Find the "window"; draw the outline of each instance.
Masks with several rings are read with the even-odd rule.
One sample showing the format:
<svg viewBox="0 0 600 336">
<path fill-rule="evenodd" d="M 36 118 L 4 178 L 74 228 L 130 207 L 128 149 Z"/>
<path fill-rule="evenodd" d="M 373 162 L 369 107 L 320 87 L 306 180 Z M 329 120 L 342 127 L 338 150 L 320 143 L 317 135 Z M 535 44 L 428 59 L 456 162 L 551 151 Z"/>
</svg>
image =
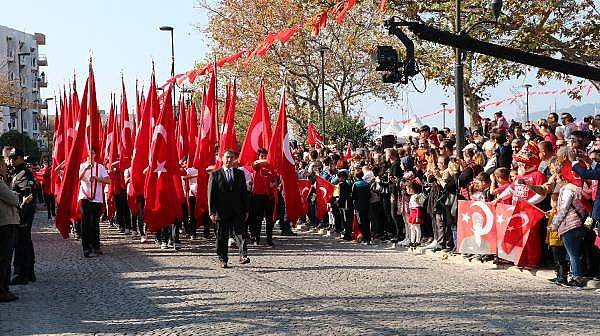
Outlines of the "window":
<svg viewBox="0 0 600 336">
<path fill-rule="evenodd" d="M 28 129 L 28 124 L 26 119 L 23 119 L 23 130 Z"/>
<path fill-rule="evenodd" d="M 34 119 L 33 122 L 33 130 L 36 131 L 38 130 L 38 123 L 36 119 Z"/>
</svg>

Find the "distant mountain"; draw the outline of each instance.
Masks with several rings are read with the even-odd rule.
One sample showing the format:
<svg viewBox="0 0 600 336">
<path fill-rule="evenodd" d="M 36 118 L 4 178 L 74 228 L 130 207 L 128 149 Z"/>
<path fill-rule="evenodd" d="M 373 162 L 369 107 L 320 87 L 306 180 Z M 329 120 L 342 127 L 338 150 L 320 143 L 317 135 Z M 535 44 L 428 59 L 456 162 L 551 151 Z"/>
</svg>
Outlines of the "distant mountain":
<svg viewBox="0 0 600 336">
<path fill-rule="evenodd" d="M 593 116 L 596 114 L 600 114 L 600 103 L 595 104 L 573 105 L 569 107 L 563 108 L 558 108 L 558 113 L 569 113 L 578 120 L 582 120 L 585 116 Z M 546 118 L 547 114 L 549 113 L 548 110 L 546 110 L 530 113 L 530 120 L 535 120 L 543 118 Z"/>
</svg>

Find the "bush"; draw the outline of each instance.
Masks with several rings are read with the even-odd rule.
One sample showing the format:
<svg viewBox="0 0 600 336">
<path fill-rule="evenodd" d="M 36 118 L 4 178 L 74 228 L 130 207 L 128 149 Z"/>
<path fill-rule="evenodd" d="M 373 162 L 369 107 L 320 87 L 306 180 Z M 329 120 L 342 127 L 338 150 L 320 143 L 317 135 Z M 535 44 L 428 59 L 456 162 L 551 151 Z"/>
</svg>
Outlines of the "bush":
<svg viewBox="0 0 600 336">
<path fill-rule="evenodd" d="M 18 148 L 22 148 L 23 143 L 21 133 L 14 130 L 7 132 L 0 135 L 0 148 L 7 146 Z M 41 157 L 41 153 L 39 148 L 37 142 L 32 139 L 26 134 L 24 135 L 25 141 L 25 145 L 23 150 L 26 156 L 29 156 L 29 162 L 38 162 Z"/>
</svg>

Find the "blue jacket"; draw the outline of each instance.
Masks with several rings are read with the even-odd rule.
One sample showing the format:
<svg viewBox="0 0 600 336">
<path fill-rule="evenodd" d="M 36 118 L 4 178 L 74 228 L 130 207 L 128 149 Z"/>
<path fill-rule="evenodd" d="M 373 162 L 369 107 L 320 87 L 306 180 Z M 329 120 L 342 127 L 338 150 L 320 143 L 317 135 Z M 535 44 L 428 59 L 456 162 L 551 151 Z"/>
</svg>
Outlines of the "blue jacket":
<svg viewBox="0 0 600 336">
<path fill-rule="evenodd" d="M 573 171 L 583 179 L 594 180 L 600 180 L 600 164 L 596 164 L 595 169 L 587 169 L 580 166 L 579 163 L 575 163 L 572 168 Z M 592 218 L 596 220 L 600 220 L 600 186 L 597 191 L 592 213 Z"/>
</svg>

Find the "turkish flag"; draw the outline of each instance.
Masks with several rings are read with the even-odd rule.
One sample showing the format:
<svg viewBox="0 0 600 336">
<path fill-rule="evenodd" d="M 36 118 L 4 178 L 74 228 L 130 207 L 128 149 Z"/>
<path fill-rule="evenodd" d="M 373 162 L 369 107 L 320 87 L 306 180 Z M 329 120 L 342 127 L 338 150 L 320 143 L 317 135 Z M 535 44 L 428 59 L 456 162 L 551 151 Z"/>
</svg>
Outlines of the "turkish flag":
<svg viewBox="0 0 600 336">
<path fill-rule="evenodd" d="M 268 149 L 272 135 L 270 115 L 268 109 L 265 97 L 263 83 L 261 82 L 260 88 L 258 94 L 257 102 L 254 114 L 248 128 L 244 142 L 239 157 L 239 162 L 241 166 L 250 167 L 257 157 L 257 152 L 259 148 L 263 148 Z"/>
<path fill-rule="evenodd" d="M 327 205 L 333 196 L 335 186 L 326 180 L 319 176 L 316 176 L 316 218 L 320 220 L 324 218 L 327 214 Z"/>
<path fill-rule="evenodd" d="M 72 219 L 76 219 L 79 215 L 78 202 L 79 176 L 79 172 L 80 164 L 85 160 L 86 154 L 86 131 L 89 77 L 83 92 L 81 108 L 77 111 L 72 111 L 78 115 L 77 121 L 73 124 L 74 129 L 73 133 L 74 135 L 71 149 L 66 156 L 66 161 L 62 183 L 57 199 L 57 209 L 55 225 L 63 238 L 67 240 L 69 232 L 69 226 Z M 90 65 L 90 77 L 93 72 L 91 64 Z M 74 105 L 79 109 L 79 104 Z"/>
<path fill-rule="evenodd" d="M 308 200 L 310 193 L 310 192 L 313 187 L 309 180 L 303 179 L 299 179 L 298 182 L 298 186 L 301 197 L 301 201 L 303 208 L 304 213 L 308 213 L 309 207 Z"/>
<path fill-rule="evenodd" d="M 190 100 L 188 107 L 188 119 L 187 124 L 189 129 L 188 136 L 188 164 L 192 166 L 195 161 L 195 156 L 198 139 L 198 123 L 196 105 L 193 100 Z"/>
<path fill-rule="evenodd" d="M 219 145 L 219 160 L 225 150 L 229 149 L 237 152 L 238 148 L 235 130 L 235 110 L 237 97 L 237 89 L 235 81 L 229 92 L 230 97 L 226 100 L 228 101 L 227 108 L 223 116 L 223 128 Z"/>
<path fill-rule="evenodd" d="M 115 117 L 112 125 L 112 129 L 107 131 L 109 135 L 109 140 L 110 145 L 107 157 L 108 161 L 109 174 L 111 181 L 108 190 L 107 208 L 109 217 L 113 216 L 115 209 L 115 203 L 112 201 L 115 191 L 120 191 L 119 188 L 122 188 L 123 177 L 121 169 L 116 169 L 115 167 L 120 166 L 119 156 L 120 140 L 120 128 L 118 122 Z M 111 111 L 114 115 L 114 108 L 111 108 Z"/>
<path fill-rule="evenodd" d="M 215 160 L 217 136 L 216 113 L 216 80 L 213 72 L 210 78 L 208 91 L 206 95 L 203 99 L 203 104 L 201 114 L 201 124 L 200 133 L 194 165 L 198 171 L 197 185 L 198 187 L 196 199 L 196 214 L 199 216 L 208 211 L 208 202 L 207 195 L 208 177 L 207 168 L 215 164 Z"/>
<path fill-rule="evenodd" d="M 540 221 L 544 216 L 544 212 L 535 206 L 523 200 L 519 200 L 514 207 L 513 212 L 508 218 L 504 218 L 507 224 L 499 249 L 506 258 L 502 258 L 513 262 L 520 267 L 536 267 L 539 263 L 541 259 L 541 239 L 538 227 Z"/>
<path fill-rule="evenodd" d="M 267 37 L 266 38 L 260 46 L 257 52 L 256 51 L 256 55 L 260 58 L 264 57 L 266 53 L 270 48 L 276 40 L 277 36 L 278 38 L 278 33 L 268 33 Z"/>
<path fill-rule="evenodd" d="M 278 33 L 276 38 L 282 43 L 286 43 L 299 29 L 299 27 L 297 26 L 293 26 L 293 27 L 283 30 Z"/>
<path fill-rule="evenodd" d="M 318 133 L 314 126 L 309 122 L 308 125 L 307 140 L 308 144 L 313 145 L 318 149 L 323 147 L 324 143 L 322 135 Z"/>
<path fill-rule="evenodd" d="M 96 149 L 97 156 L 96 160 L 101 163 L 105 161 L 100 142 L 102 134 L 102 125 L 98 109 L 96 96 L 95 79 L 93 71 L 91 70 L 88 81 L 88 102 L 87 109 L 88 119 L 86 137 L 88 151 L 92 148 Z M 96 192 L 93 189 L 92 192 Z"/>
<path fill-rule="evenodd" d="M 119 148 L 120 158 L 119 166 L 121 170 L 125 170 L 131 166 L 132 153 L 133 149 L 133 133 L 134 125 L 130 119 L 128 110 L 126 93 L 124 83 L 122 78 L 122 93 L 120 111 L 120 139 Z"/>
<path fill-rule="evenodd" d="M 298 187 L 298 183 L 295 166 L 295 162 L 290 151 L 289 136 L 287 125 L 285 94 L 285 89 L 282 87 L 282 92 L 278 119 L 269 148 L 267 160 L 275 172 L 281 176 L 286 212 L 289 219 L 293 224 L 299 218 L 305 214 L 302 204 L 301 197 Z"/>
<path fill-rule="evenodd" d="M 176 141 L 174 131 L 173 109 L 171 99 L 173 85 L 171 85 L 168 90 L 163 108 L 157 120 L 153 131 L 150 154 L 150 163 L 145 182 L 145 197 L 144 218 L 150 232 L 155 232 L 162 228 L 174 223 L 176 218 L 181 218 L 182 212 L 181 202 L 177 197 L 173 197 L 174 190 L 182 190 L 177 153 L 173 149 L 176 145 Z M 180 181 L 178 185 L 176 181 Z"/>
<path fill-rule="evenodd" d="M 346 13 L 354 6 L 356 1 L 354 0 L 348 0 L 346 4 L 338 14 L 337 17 L 337 22 L 338 24 L 342 24 L 344 20 Z"/>
<path fill-rule="evenodd" d="M 149 165 L 150 138 L 152 130 L 152 120 L 159 110 L 159 105 L 156 90 L 156 86 L 154 73 L 152 73 L 150 87 L 148 93 L 148 97 L 144 104 L 144 108 L 140 122 L 138 126 L 138 132 L 135 143 L 133 152 L 131 170 L 130 174 L 132 191 L 136 196 L 140 196 L 144 195 L 144 188 L 146 176 L 144 171 Z"/>
<path fill-rule="evenodd" d="M 324 10 L 322 13 L 313 19 L 313 25 L 312 34 L 311 32 L 312 37 L 317 37 L 320 33 L 321 30 L 326 26 L 327 22 L 327 10 Z"/>
<path fill-rule="evenodd" d="M 103 157 L 110 160 L 110 153 L 112 145 L 112 141 L 113 139 L 112 134 L 114 129 L 115 119 L 115 114 L 114 105 L 112 101 L 112 94 L 111 99 L 109 117 L 107 124 L 104 130 L 102 139 L 103 143 L 101 149 L 102 147 L 103 154 L 98 157 Z M 98 162 L 104 162 L 103 160 Z"/>
<path fill-rule="evenodd" d="M 459 253 L 474 254 L 496 254 L 497 250 L 497 243 L 495 221 L 495 207 L 489 203 L 478 201 L 471 201 L 459 200 L 458 205 L 457 232 L 457 249 Z"/>
<path fill-rule="evenodd" d="M 179 102 L 179 117 L 178 119 L 176 136 L 177 142 L 177 149 L 179 161 L 181 161 L 189 155 L 189 143 L 187 119 L 187 115 L 184 102 L 182 97 Z"/>
<path fill-rule="evenodd" d="M 360 230 L 360 227 L 357 216 L 356 214 L 353 215 L 352 232 L 352 240 L 354 241 L 358 241 L 362 236 L 362 234 Z"/>
<path fill-rule="evenodd" d="M 51 169 L 50 173 L 51 187 L 51 193 L 57 196 L 60 190 L 60 186 L 61 176 L 60 177 L 58 166 L 62 164 L 65 158 L 64 141 L 64 129 L 63 127 L 65 114 L 64 111 L 64 107 L 61 102 L 60 111 L 60 115 L 57 108 L 54 122 L 53 146 L 52 154 Z"/>
</svg>

